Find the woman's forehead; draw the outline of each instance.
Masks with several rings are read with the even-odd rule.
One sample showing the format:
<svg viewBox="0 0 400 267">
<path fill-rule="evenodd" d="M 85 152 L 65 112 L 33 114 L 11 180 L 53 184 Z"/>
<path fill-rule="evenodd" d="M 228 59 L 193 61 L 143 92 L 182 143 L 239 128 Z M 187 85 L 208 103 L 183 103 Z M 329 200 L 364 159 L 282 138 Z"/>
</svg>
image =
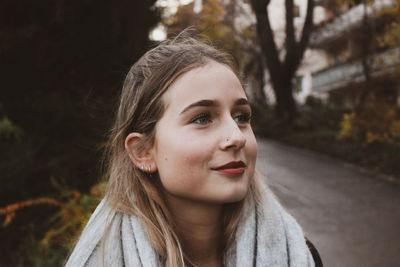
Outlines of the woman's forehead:
<svg viewBox="0 0 400 267">
<path fill-rule="evenodd" d="M 178 77 L 171 85 L 167 91 L 163 94 L 163 100 L 166 107 L 172 104 L 186 104 L 204 99 L 215 100 L 219 100 L 232 97 L 237 98 L 247 98 L 239 80 L 233 71 L 228 66 L 214 61 L 210 61 L 204 65 L 192 69 Z"/>
</svg>

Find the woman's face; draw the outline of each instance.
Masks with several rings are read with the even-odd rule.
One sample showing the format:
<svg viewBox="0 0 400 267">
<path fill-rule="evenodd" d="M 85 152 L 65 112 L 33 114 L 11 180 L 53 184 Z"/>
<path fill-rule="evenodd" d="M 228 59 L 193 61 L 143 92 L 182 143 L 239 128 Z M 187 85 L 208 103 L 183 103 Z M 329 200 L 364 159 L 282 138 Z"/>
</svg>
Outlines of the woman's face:
<svg viewBox="0 0 400 267">
<path fill-rule="evenodd" d="M 158 170 L 161 182 L 168 196 L 184 200 L 212 203 L 225 203 L 238 201 L 244 198 L 247 192 L 250 180 L 254 173 L 257 151 L 257 144 L 250 125 L 251 110 L 242 87 L 237 77 L 227 66 L 211 61 L 205 65 L 188 71 L 178 78 L 163 95 L 163 99 L 166 109 L 162 117 L 156 124 L 156 134 L 154 147 L 150 150 Z"/>
</svg>

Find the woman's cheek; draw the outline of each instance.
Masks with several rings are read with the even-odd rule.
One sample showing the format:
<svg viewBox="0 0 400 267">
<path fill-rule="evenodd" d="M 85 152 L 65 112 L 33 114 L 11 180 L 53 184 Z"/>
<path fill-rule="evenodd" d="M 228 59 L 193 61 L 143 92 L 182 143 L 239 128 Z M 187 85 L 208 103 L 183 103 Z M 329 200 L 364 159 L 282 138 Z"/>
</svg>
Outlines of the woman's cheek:
<svg viewBox="0 0 400 267">
<path fill-rule="evenodd" d="M 172 194 L 187 194 L 201 187 L 205 173 L 205 160 L 202 155 L 194 152 L 199 150 L 196 147 L 188 145 L 185 146 L 181 144 L 180 146 L 172 146 L 164 156 L 163 162 L 159 167 L 159 172 L 161 181 L 165 189 Z"/>
<path fill-rule="evenodd" d="M 258 147 L 256 139 L 253 133 L 251 132 L 248 137 L 247 140 L 247 147 L 248 145 L 247 152 L 248 150 L 247 154 L 252 158 L 255 160 L 257 156 L 258 151 Z"/>
<path fill-rule="evenodd" d="M 254 175 L 256 162 L 258 151 L 258 147 L 254 134 L 247 139 L 246 147 L 246 152 L 247 158 L 249 163 L 251 163 L 249 166 L 249 176 L 251 177 Z"/>
</svg>

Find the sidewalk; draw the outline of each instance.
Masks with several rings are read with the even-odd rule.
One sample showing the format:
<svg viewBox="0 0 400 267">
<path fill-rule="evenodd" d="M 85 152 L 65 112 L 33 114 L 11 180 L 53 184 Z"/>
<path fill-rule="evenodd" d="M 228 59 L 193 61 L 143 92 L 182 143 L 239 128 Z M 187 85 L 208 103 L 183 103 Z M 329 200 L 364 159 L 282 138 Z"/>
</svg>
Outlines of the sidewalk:
<svg viewBox="0 0 400 267">
<path fill-rule="evenodd" d="M 302 226 L 307 236 L 317 247 L 322 257 L 325 266 L 397 266 L 400 259 L 400 186 L 381 179 L 378 175 L 320 154 L 301 149 L 290 147 L 279 143 L 258 138 L 259 154 L 257 168 L 267 179 L 268 183 L 286 208 L 292 213 Z"/>
</svg>

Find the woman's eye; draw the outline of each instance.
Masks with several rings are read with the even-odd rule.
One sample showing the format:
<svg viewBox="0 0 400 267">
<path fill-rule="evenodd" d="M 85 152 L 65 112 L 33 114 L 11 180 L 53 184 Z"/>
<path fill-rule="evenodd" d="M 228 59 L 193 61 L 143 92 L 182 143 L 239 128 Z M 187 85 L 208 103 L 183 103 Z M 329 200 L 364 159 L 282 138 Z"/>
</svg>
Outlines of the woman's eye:
<svg viewBox="0 0 400 267">
<path fill-rule="evenodd" d="M 251 116 L 251 114 L 246 112 L 242 113 L 241 113 L 234 117 L 234 119 L 237 123 L 241 124 L 245 124 L 250 122 Z"/>
<path fill-rule="evenodd" d="M 202 113 L 198 115 L 191 120 L 191 123 L 194 123 L 204 125 L 210 122 L 211 122 L 211 115 L 208 113 Z"/>
</svg>

